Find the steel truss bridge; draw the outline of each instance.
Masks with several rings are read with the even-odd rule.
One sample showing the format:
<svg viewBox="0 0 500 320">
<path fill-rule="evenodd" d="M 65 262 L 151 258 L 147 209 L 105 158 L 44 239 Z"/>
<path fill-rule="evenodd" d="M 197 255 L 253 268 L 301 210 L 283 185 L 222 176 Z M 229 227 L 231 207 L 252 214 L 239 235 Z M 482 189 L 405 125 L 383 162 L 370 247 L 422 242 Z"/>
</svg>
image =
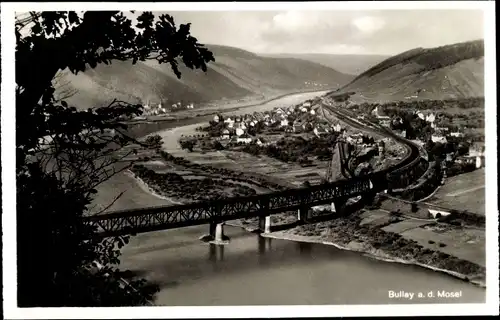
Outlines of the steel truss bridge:
<svg viewBox="0 0 500 320">
<path fill-rule="evenodd" d="M 385 133 L 408 146 L 410 152 L 401 162 L 391 168 L 367 175 L 304 188 L 293 189 L 247 197 L 238 197 L 219 200 L 192 203 L 184 205 L 154 207 L 111 212 L 106 214 L 83 217 L 85 223 L 97 228 L 97 236 L 102 238 L 163 230 L 196 225 L 219 223 L 240 218 L 261 217 L 292 210 L 306 210 L 314 206 L 323 204 L 336 203 L 340 205 L 349 198 L 363 195 L 373 196 L 375 193 L 407 186 L 420 177 L 425 170 L 425 162 L 420 158 L 418 147 L 406 140 L 394 135 L 391 131 Z"/>
</svg>

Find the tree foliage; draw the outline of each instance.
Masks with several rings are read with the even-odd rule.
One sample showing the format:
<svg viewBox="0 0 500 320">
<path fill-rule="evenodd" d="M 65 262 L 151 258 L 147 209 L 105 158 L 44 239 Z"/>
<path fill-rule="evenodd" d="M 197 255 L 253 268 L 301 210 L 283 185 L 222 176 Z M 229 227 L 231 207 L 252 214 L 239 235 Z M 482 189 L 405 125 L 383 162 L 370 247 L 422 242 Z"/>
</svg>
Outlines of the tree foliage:
<svg viewBox="0 0 500 320">
<path fill-rule="evenodd" d="M 136 62 L 151 59 L 168 64 L 175 74 L 180 77 L 178 65 L 182 63 L 192 69 L 207 70 L 207 63 L 214 60 L 212 53 L 190 35 L 190 24 L 176 25 L 173 18 L 166 14 L 159 16 L 157 22 L 151 12 L 140 13 L 135 28 L 132 21 L 119 11 L 88 11 L 79 16 L 76 12 L 31 12 L 16 21 L 16 141 L 18 289 L 18 302 L 21 307 L 48 306 L 111 306 L 144 305 L 156 290 L 140 279 L 127 284 L 120 280 L 121 272 L 118 268 L 120 248 L 129 241 L 127 236 L 99 241 L 94 237 L 97 230 L 82 223 L 82 216 L 89 214 L 89 206 L 99 184 L 129 167 L 118 162 L 125 156 L 115 152 L 133 140 L 127 134 L 127 126 L 118 120 L 141 114 L 142 106 L 112 100 L 108 106 L 99 106 L 86 110 L 80 110 L 64 101 L 64 97 L 54 97 L 54 83 L 61 71 L 68 70 L 75 74 L 115 60 Z"/>
</svg>

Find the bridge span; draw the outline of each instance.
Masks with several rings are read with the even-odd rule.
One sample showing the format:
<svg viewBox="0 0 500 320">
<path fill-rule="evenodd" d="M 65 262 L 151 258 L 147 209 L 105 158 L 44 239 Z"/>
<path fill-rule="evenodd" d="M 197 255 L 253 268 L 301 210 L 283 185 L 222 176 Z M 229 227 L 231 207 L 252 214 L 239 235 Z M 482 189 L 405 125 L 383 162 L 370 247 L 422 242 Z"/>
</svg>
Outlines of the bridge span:
<svg viewBox="0 0 500 320">
<path fill-rule="evenodd" d="M 383 179 L 373 183 L 371 179 L 378 179 L 374 176 L 365 176 L 306 188 L 294 189 L 247 197 L 238 197 L 204 202 L 200 202 L 183 205 L 165 206 L 112 212 L 107 214 L 84 217 L 85 222 L 97 228 L 98 237 L 109 237 L 169 229 L 181 227 L 205 224 L 211 224 L 210 234 L 215 236 L 215 226 L 226 221 L 242 218 L 261 217 L 262 230 L 269 229 L 270 219 L 265 219 L 272 214 L 288 211 L 297 210 L 299 221 L 306 221 L 308 210 L 313 206 L 332 203 L 334 208 L 340 208 L 347 199 L 361 195 L 378 192 L 384 189 Z"/>
</svg>

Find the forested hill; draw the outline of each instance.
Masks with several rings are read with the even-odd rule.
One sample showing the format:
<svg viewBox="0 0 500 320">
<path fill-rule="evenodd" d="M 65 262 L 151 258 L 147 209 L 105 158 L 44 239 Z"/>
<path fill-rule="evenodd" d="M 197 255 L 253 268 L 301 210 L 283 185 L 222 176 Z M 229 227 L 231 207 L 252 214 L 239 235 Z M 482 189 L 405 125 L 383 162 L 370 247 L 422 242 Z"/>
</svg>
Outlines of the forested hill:
<svg viewBox="0 0 500 320">
<path fill-rule="evenodd" d="M 427 49 L 419 48 L 407 51 L 387 59 L 369 69 L 358 76 L 351 82 L 338 92 L 353 92 L 357 93 L 351 98 L 367 101 L 388 101 L 408 99 L 447 99 L 484 96 L 484 40 L 478 40 Z"/>
<path fill-rule="evenodd" d="M 182 78 L 178 80 L 168 65 L 160 65 L 155 61 L 138 62 L 135 66 L 130 62 L 115 61 L 110 65 L 100 65 L 96 68 L 76 75 L 64 71 L 58 82 L 64 88 L 62 91 L 75 93 L 67 101 L 72 105 L 81 108 L 104 105 L 115 99 L 136 103 L 162 103 L 166 105 L 178 102 L 195 104 L 211 101 L 240 99 L 250 96 L 266 96 L 302 90 L 325 90 L 339 88 L 352 80 L 354 76 L 341 73 L 331 68 L 309 61 L 292 58 L 281 58 L 265 57 L 237 48 L 214 45 L 209 45 L 210 50 L 214 53 L 215 62 L 211 62 L 206 73 L 181 67 Z"/>
</svg>

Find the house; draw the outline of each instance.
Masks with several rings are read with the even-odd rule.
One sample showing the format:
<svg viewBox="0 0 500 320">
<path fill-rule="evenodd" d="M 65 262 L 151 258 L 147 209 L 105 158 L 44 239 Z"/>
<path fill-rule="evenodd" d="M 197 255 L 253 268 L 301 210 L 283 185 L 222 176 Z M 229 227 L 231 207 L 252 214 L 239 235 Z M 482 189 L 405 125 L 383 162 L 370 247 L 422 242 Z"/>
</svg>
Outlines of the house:
<svg viewBox="0 0 500 320">
<path fill-rule="evenodd" d="M 307 101 L 303 103 L 302 106 L 303 107 L 307 108 L 311 107 L 311 102 L 309 101 Z"/>
<path fill-rule="evenodd" d="M 300 122 L 297 122 L 293 123 L 293 131 L 294 133 L 298 133 L 303 132 L 304 128 L 303 125 L 304 124 Z"/>
<path fill-rule="evenodd" d="M 282 109 L 282 108 L 278 107 L 275 111 L 276 114 L 282 114 L 286 112 Z"/>
<path fill-rule="evenodd" d="M 230 139 L 230 134 L 229 130 L 225 129 L 222 132 L 221 138 L 222 140 L 226 140 Z"/>
<path fill-rule="evenodd" d="M 415 113 L 417 117 L 421 119 L 421 120 L 425 120 L 426 119 L 424 114 L 420 111 L 416 111 Z"/>
<path fill-rule="evenodd" d="M 447 143 L 447 140 L 445 136 L 439 135 L 432 135 L 431 138 L 432 142 L 437 143 Z"/>
<path fill-rule="evenodd" d="M 218 123 L 220 121 L 220 117 L 217 115 L 215 115 L 213 119 L 213 121 Z"/>
<path fill-rule="evenodd" d="M 228 124 L 232 122 L 234 123 L 234 120 L 229 117 L 225 119 L 224 122 L 224 123 L 228 123 Z"/>
<path fill-rule="evenodd" d="M 299 110 L 304 113 L 309 111 L 308 110 L 306 107 L 305 107 L 303 107 Z"/>
<path fill-rule="evenodd" d="M 238 136 L 236 141 L 239 143 L 241 142 L 242 143 L 249 143 L 253 140 L 252 139 L 248 134 L 244 134 L 240 136 Z"/>
<path fill-rule="evenodd" d="M 451 131 L 450 136 L 460 138 L 460 137 L 464 137 L 464 134 L 462 132 L 456 131 L 457 132 L 452 132 Z"/>
<path fill-rule="evenodd" d="M 362 144 L 363 142 L 363 135 L 361 133 L 357 133 L 349 136 L 347 136 L 346 140 L 348 143 L 355 144 Z"/>
<path fill-rule="evenodd" d="M 313 133 L 318 137 L 322 136 L 328 133 L 328 131 L 325 127 L 321 126 L 317 127 L 316 126 L 313 130 Z"/>
<path fill-rule="evenodd" d="M 310 112 L 311 115 L 315 115 L 316 113 L 317 112 L 313 109 L 311 109 Z"/>
<path fill-rule="evenodd" d="M 436 117 L 432 112 L 431 114 L 427 115 L 425 119 L 426 122 L 433 123 L 435 121 Z"/>
<path fill-rule="evenodd" d="M 239 137 L 243 135 L 245 132 L 242 128 L 236 128 L 236 132 L 235 130 L 236 136 L 237 136 Z"/>
<path fill-rule="evenodd" d="M 249 123 L 249 126 L 254 127 L 257 123 L 257 121 L 253 120 Z"/>
<path fill-rule="evenodd" d="M 333 126 L 333 130 L 336 132 L 340 132 L 342 129 L 342 128 L 338 122 L 337 124 Z"/>
<path fill-rule="evenodd" d="M 468 155 L 471 156 L 484 156 L 485 148 L 483 145 L 482 147 L 477 144 L 474 144 L 469 147 L 469 151 Z"/>
<path fill-rule="evenodd" d="M 281 126 L 283 127 L 288 126 L 289 122 L 287 119 L 282 119 L 280 125 Z"/>
</svg>

